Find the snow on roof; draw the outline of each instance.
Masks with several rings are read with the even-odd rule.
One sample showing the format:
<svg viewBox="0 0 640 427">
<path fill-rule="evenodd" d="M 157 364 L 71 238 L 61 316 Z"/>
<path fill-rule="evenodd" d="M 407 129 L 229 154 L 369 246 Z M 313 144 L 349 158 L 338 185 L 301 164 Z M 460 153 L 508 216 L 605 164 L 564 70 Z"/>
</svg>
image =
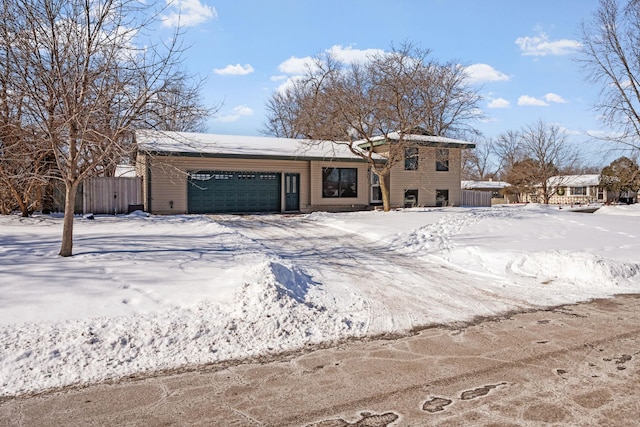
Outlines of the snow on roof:
<svg viewBox="0 0 640 427">
<path fill-rule="evenodd" d="M 351 152 L 346 144 L 334 143 L 327 141 L 318 141 L 271 137 L 209 134 L 205 133 L 171 132 L 143 130 L 136 132 L 136 140 L 141 151 L 168 153 L 224 155 L 254 157 L 285 157 L 304 158 L 345 159 L 352 160 L 361 158 Z"/>
<path fill-rule="evenodd" d="M 435 144 L 439 144 L 451 146 L 460 146 L 460 148 L 474 148 L 475 144 L 466 141 L 439 136 L 418 134 L 409 134 L 405 133 L 402 138 L 406 141 L 412 141 L 418 143 Z M 375 146 L 383 144 L 388 140 L 399 140 L 401 136 L 399 132 L 391 132 L 387 135 L 382 135 L 371 138 L 370 142 Z M 364 140 L 363 140 L 358 142 L 359 146 L 365 146 L 370 143 Z"/>
<path fill-rule="evenodd" d="M 136 177 L 136 173 L 135 166 L 129 165 L 117 165 L 116 168 L 115 173 L 115 177 L 126 177 L 130 178 L 132 177 Z"/>
<path fill-rule="evenodd" d="M 484 181 L 463 180 L 461 183 L 461 189 L 502 189 L 511 185 L 504 181 Z"/>
<path fill-rule="evenodd" d="M 583 174 L 581 175 L 562 175 L 556 176 L 549 178 L 547 182 L 549 186 L 569 186 L 573 187 L 592 186 L 598 186 L 600 181 L 600 176 L 597 174 Z"/>
</svg>

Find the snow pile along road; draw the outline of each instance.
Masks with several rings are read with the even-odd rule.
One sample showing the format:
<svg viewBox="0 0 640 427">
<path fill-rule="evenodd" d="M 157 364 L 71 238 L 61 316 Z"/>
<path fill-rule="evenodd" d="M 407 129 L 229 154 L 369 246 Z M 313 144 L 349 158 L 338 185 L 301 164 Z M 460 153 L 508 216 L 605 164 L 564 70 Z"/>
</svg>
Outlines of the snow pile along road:
<svg viewBox="0 0 640 427">
<path fill-rule="evenodd" d="M 598 215 L 574 213 L 541 206 L 481 208 L 411 209 L 392 212 L 320 213 L 296 216 L 191 216 L 153 217 L 136 215 L 77 220 L 74 258 L 61 259 L 57 255 L 62 219 L 43 215 L 25 219 L 14 216 L 0 217 L 0 395 L 7 396 L 155 371 L 282 352 L 350 337 L 407 331 L 414 327 L 436 323 L 471 320 L 474 316 L 495 314 L 509 310 L 574 302 L 621 293 L 640 292 L 639 242 L 635 233 L 640 209 L 608 207 Z"/>
</svg>

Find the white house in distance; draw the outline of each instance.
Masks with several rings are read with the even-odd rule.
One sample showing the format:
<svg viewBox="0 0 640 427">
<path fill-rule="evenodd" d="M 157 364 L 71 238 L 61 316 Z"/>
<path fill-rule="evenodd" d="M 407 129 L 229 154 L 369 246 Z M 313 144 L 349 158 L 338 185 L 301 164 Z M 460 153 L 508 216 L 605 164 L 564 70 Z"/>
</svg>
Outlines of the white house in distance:
<svg viewBox="0 0 640 427">
<path fill-rule="evenodd" d="M 354 154 L 344 145 L 283 138 L 174 132 L 140 131 L 136 133 L 137 146 L 136 175 L 143 178 L 144 210 L 151 213 L 163 214 L 208 213 L 307 212 L 319 210 L 349 210 L 366 209 L 381 204 L 379 182 L 366 161 Z M 469 142 L 428 135 L 411 135 L 412 147 L 405 151 L 405 159 L 394 166 L 389 177 L 391 207 L 418 206 L 455 206 L 461 204 L 461 150 L 475 147 Z M 385 145 L 394 143 L 393 138 L 377 141 L 362 149 L 373 149 L 378 161 L 385 162 Z"/>
<path fill-rule="evenodd" d="M 582 175 L 559 175 L 548 179 L 547 184 L 548 188 L 552 189 L 552 195 L 549 200 L 549 204 L 566 204 L 564 205 L 603 203 L 612 202 L 611 196 L 599 186 L 600 176 L 597 174 L 584 174 Z M 542 193 L 541 186 L 538 186 L 538 192 L 523 195 L 523 201 L 528 202 L 542 202 Z"/>
</svg>

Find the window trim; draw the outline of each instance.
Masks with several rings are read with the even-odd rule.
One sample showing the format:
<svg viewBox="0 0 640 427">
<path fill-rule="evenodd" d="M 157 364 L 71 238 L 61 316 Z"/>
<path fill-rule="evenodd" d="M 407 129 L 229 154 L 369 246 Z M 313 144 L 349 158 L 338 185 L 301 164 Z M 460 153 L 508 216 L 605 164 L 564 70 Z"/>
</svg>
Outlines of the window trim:
<svg viewBox="0 0 640 427">
<path fill-rule="evenodd" d="M 322 199 L 353 199 L 358 197 L 358 168 L 334 167 L 322 167 Z M 335 195 L 329 195 L 327 192 L 327 184 L 326 180 L 334 170 L 338 170 L 338 187 L 335 191 Z M 354 178 L 354 182 L 348 182 L 343 180 L 343 171 L 352 171 Z M 347 187 L 343 188 L 343 185 L 347 186 L 354 185 L 355 187 L 348 195 L 344 195 L 348 188 Z M 327 173 L 328 169 L 332 172 Z"/>
<path fill-rule="evenodd" d="M 450 153 L 449 149 L 445 148 L 436 148 L 436 171 L 441 172 L 446 172 L 450 171 Z"/>
<path fill-rule="evenodd" d="M 380 177 L 372 171 L 370 171 L 371 187 L 370 203 L 375 204 L 379 204 L 383 202 L 380 184 Z M 379 197 L 377 196 L 379 192 Z"/>
<path fill-rule="evenodd" d="M 404 152 L 404 171 L 415 171 L 419 169 L 419 151 L 418 147 L 405 147 Z"/>
<path fill-rule="evenodd" d="M 588 187 L 586 186 L 571 186 L 570 189 L 570 195 L 573 196 L 587 196 L 588 194 Z M 580 192 L 576 192 L 576 189 L 580 189 Z"/>
<path fill-rule="evenodd" d="M 449 206 L 449 193 L 450 193 L 448 188 L 446 189 L 436 189 L 436 204 L 435 202 L 436 207 L 442 207 Z M 446 196 L 444 197 L 441 196 Z"/>
</svg>

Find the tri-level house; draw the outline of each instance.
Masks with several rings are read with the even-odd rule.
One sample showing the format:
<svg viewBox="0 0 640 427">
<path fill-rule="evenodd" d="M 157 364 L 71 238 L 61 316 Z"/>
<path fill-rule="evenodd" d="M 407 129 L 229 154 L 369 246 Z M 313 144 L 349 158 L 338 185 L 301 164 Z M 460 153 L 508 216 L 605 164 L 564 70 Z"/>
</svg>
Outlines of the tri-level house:
<svg viewBox="0 0 640 427">
<path fill-rule="evenodd" d="M 143 178 L 144 210 L 158 214 L 210 213 L 266 213 L 326 211 L 370 209 L 381 204 L 380 182 L 365 160 L 351 152 L 345 145 L 329 142 L 267 137 L 174 132 L 140 131 L 136 133 L 137 152 L 136 173 Z M 391 207 L 434 206 L 452 206 L 461 204 L 461 150 L 475 147 L 464 141 L 428 135 L 404 135 L 412 143 L 405 149 L 405 158 L 393 167 L 388 178 Z M 388 144 L 396 143 L 392 134 L 360 145 L 361 150 L 374 150 L 376 161 L 385 162 Z"/>
</svg>

